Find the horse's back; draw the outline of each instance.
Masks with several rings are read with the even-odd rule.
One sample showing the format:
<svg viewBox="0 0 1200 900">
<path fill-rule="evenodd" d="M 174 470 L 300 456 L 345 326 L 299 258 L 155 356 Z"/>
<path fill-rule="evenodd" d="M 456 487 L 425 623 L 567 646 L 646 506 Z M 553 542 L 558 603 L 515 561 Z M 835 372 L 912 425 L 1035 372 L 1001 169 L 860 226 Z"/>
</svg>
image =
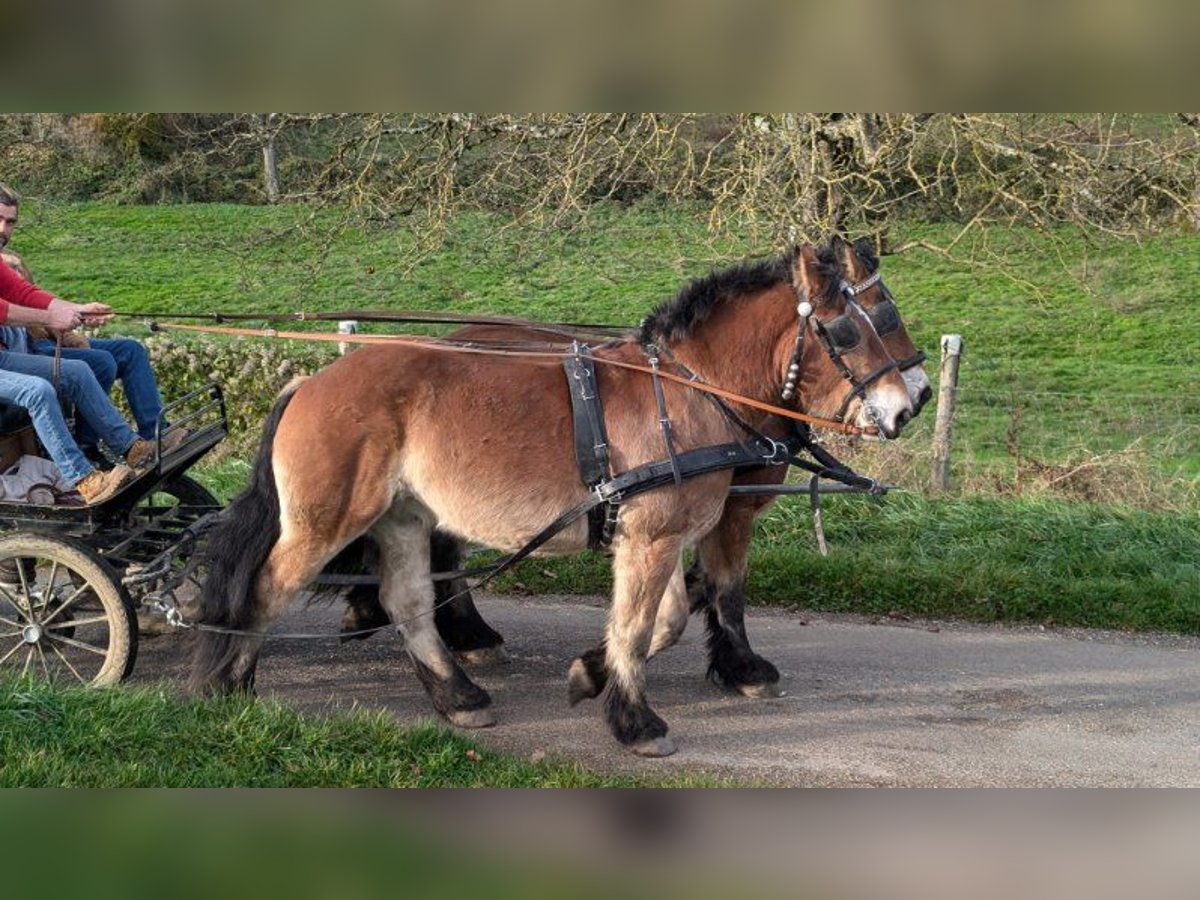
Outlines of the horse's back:
<svg viewBox="0 0 1200 900">
<path fill-rule="evenodd" d="M 336 514 L 338 510 L 362 510 L 365 516 L 379 516 L 399 495 L 409 495 L 427 507 L 438 522 L 458 534 L 496 546 L 518 545 L 564 509 L 580 501 L 585 492 L 575 470 L 569 408 L 561 365 L 555 360 L 533 360 L 460 353 L 421 346 L 380 345 L 354 351 L 301 384 L 276 436 L 277 477 L 284 493 L 304 494 L 302 515 Z"/>
</svg>

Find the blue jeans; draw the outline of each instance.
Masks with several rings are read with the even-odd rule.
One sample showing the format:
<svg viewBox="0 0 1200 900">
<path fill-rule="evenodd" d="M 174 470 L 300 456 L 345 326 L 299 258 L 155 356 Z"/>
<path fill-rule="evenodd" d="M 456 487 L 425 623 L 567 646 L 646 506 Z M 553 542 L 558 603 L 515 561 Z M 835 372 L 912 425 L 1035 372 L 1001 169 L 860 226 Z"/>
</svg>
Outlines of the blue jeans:
<svg viewBox="0 0 1200 900">
<path fill-rule="evenodd" d="M 90 339 L 90 348 L 63 348 L 61 354 L 63 359 L 81 360 L 89 366 L 104 392 L 108 394 L 117 379 L 121 382 L 140 437 L 153 440 L 158 419 L 162 412 L 163 406 L 147 351 L 138 341 L 126 338 L 110 339 Z M 83 418 L 76 430 L 81 446 L 94 446 L 98 440 L 97 432 Z M 33 343 L 32 351 L 42 355 L 54 356 L 55 342 L 43 340 Z"/>
<path fill-rule="evenodd" d="M 39 438 L 66 479 L 74 485 L 94 469 L 70 435 L 51 381 L 53 374 L 53 359 L 38 355 L 0 350 L 0 399 L 28 409 Z M 123 457 L 137 438 L 110 401 L 89 367 L 82 361 L 63 359 L 61 363 L 60 384 L 62 393 L 74 403 L 78 416 L 87 422 L 114 453 Z"/>
</svg>

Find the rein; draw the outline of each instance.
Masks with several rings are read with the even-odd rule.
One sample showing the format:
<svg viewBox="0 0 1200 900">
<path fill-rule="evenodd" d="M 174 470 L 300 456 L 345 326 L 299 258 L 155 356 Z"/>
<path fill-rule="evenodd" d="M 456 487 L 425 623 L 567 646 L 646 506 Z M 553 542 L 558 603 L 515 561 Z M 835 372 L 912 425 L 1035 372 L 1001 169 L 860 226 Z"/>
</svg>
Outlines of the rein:
<svg viewBox="0 0 1200 900">
<path fill-rule="evenodd" d="M 173 330 L 247 337 L 261 337 L 321 342 L 373 344 L 406 344 L 440 351 L 561 361 L 564 352 L 514 350 L 489 348 L 473 343 L 456 344 L 445 340 L 403 335 L 332 334 L 215 326 L 206 326 L 151 322 L 151 331 Z M 860 436 L 877 433 L 874 428 L 864 428 L 831 419 L 810 415 L 750 398 L 660 369 L 656 373 L 652 367 L 597 357 L 594 362 L 607 366 L 629 370 L 677 383 L 686 387 L 774 415 L 849 435 Z M 522 320 L 512 320 L 513 324 L 529 325 Z"/>
</svg>

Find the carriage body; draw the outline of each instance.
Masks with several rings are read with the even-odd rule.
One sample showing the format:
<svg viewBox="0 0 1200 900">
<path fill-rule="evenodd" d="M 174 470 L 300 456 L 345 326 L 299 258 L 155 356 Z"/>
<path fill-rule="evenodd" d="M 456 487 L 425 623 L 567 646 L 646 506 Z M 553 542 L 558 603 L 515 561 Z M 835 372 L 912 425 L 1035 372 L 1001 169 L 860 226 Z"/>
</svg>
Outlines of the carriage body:
<svg viewBox="0 0 1200 900">
<path fill-rule="evenodd" d="M 0 501 L 0 565 L 7 563 L 6 574 L 0 580 L 0 671 L 95 685 L 112 684 L 130 675 L 136 658 L 138 622 L 161 610 L 190 574 L 196 541 L 222 510 L 220 503 L 186 472 L 228 435 L 224 396 L 219 386 L 212 383 L 178 398 L 164 408 L 162 420 L 189 430 L 189 439 L 168 453 L 156 452 L 154 463 L 108 500 L 95 505 L 77 506 Z M 10 416 L 9 425 L 21 426 L 20 418 Z"/>
</svg>

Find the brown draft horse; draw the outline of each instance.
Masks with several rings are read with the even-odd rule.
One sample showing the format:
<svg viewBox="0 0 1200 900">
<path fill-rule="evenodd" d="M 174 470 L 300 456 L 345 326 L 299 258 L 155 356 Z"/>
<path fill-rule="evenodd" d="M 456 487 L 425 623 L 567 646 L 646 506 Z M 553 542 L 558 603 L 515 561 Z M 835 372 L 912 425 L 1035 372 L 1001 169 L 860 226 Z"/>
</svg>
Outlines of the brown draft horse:
<svg viewBox="0 0 1200 900">
<path fill-rule="evenodd" d="M 691 614 L 705 613 L 709 662 L 708 676 L 749 697 L 778 696 L 778 669 L 751 649 L 744 622 L 745 588 L 753 520 L 774 502 L 774 496 L 730 496 L 718 525 L 698 542 L 686 582 Z M 878 277 L 879 263 L 869 239 L 851 245 L 835 235 L 830 244 L 858 303 L 866 310 L 890 355 L 898 362 L 916 414 L 932 396 L 932 386 L 922 366 L 923 358 L 913 343 L 884 283 Z M 447 646 L 468 663 L 504 660 L 503 639 L 478 613 L 464 579 L 436 582 L 436 626 Z M 361 638 L 389 623 L 375 587 L 362 585 L 349 590 L 342 630 Z M 486 341 L 559 341 L 565 346 L 575 335 L 561 329 L 531 323 L 529 327 L 473 325 L 452 333 L 454 338 Z M 603 644 L 580 655 L 572 665 L 569 678 L 570 702 L 598 695 L 606 682 Z M 436 531 L 432 538 L 431 561 L 434 573 L 455 571 L 461 565 L 462 549 L 455 537 Z M 733 485 L 766 485 L 782 483 L 788 468 L 783 466 L 765 466 L 733 473 Z M 661 610 L 657 626 L 664 647 L 677 640 L 687 622 L 674 610 Z M 793 424 L 775 416 L 764 425 L 763 432 L 781 440 Z M 364 548 L 358 547 L 343 563 L 347 571 L 363 569 Z M 373 570 L 377 567 L 372 556 L 365 566 Z"/>
<path fill-rule="evenodd" d="M 569 403 L 560 361 L 465 354 L 437 344 L 368 345 L 285 392 L 268 418 L 250 487 L 233 502 L 209 543 L 209 574 L 202 591 L 200 621 L 223 630 L 199 632 L 193 664 L 192 689 L 208 692 L 251 688 L 263 632 L 337 553 L 364 534 L 380 547 L 380 596 L 436 709 L 457 725 L 475 727 L 494 723 L 489 696 L 466 676 L 435 631 L 429 538 L 435 527 L 486 546 L 515 550 L 588 494 L 576 470 Z M 792 402 L 820 415 L 838 408 L 842 376 L 830 358 L 865 386 L 848 410 L 856 422 L 892 438 L 914 412 L 908 391 L 865 313 L 843 294 L 837 259 L 805 245 L 774 265 L 770 279 L 761 265 L 730 278 L 701 281 L 647 318 L 641 333 L 705 382 L 762 402 L 777 403 L 797 347 L 798 391 Z M 615 737 L 635 752 L 656 757 L 673 752 L 666 725 L 646 701 L 644 671 L 661 603 L 687 610 L 681 552 L 713 529 L 723 513 L 732 472 L 722 469 L 624 501 L 613 546 L 614 594 L 605 640 L 605 715 Z M 595 350 L 614 472 L 626 471 L 664 456 L 655 395 L 647 375 L 604 363 L 646 364 L 642 347 L 633 340 Z M 662 383 L 677 450 L 717 445 L 741 438 L 727 416 L 699 392 L 672 382 Z M 574 552 L 587 545 L 587 523 L 579 520 L 544 544 L 544 552 Z M 751 426 L 762 426 L 768 415 L 739 403 L 739 412 Z M 799 318 L 797 300 L 812 313 Z"/>
</svg>

